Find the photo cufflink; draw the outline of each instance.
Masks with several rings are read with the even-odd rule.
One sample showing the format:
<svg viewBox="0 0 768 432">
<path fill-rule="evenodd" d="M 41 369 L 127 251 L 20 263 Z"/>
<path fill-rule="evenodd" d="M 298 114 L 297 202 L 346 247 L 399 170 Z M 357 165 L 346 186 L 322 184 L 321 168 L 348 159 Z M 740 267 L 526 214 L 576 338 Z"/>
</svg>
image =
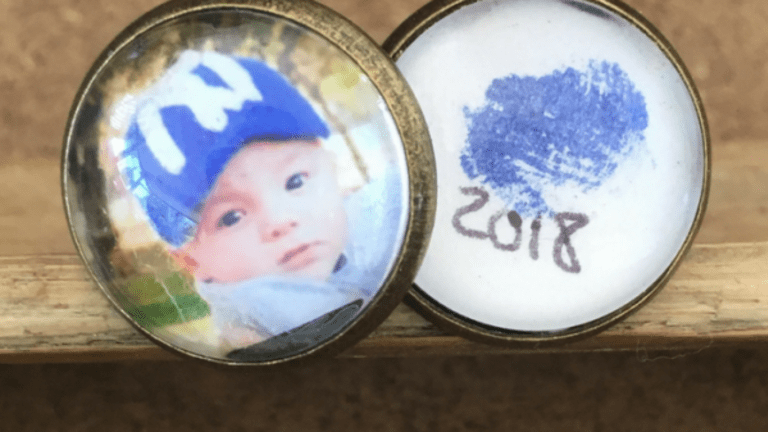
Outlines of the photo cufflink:
<svg viewBox="0 0 768 432">
<path fill-rule="evenodd" d="M 661 34 L 637 12 L 615 0 L 519 0 L 443 1 L 429 3 L 403 23 L 383 44 L 415 92 L 427 121 L 435 153 L 438 181 L 437 210 L 433 237 L 409 299 L 418 310 L 447 330 L 480 341 L 505 344 L 536 344 L 568 340 L 601 330 L 639 307 L 664 285 L 690 246 L 703 217 L 710 181 L 709 137 L 702 102 L 680 58 Z"/>
<path fill-rule="evenodd" d="M 142 332 L 162 346 L 192 357 L 224 364 L 272 364 L 338 352 L 366 335 L 388 316 L 409 289 L 423 255 L 434 218 L 435 172 L 433 155 L 424 119 L 410 89 L 388 56 L 359 29 L 329 9 L 310 1 L 246 1 L 168 2 L 138 19 L 106 48 L 84 80 L 71 111 L 64 140 L 62 182 L 65 211 L 76 248 L 98 285 L 121 313 Z"/>
</svg>

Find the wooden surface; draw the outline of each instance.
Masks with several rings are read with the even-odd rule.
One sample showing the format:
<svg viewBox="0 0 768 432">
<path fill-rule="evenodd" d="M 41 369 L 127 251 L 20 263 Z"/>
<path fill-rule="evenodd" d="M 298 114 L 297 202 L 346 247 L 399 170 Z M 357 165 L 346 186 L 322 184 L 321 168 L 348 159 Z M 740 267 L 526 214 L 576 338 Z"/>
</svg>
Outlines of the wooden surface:
<svg viewBox="0 0 768 432">
<path fill-rule="evenodd" d="M 80 81 L 97 54 L 122 27 L 161 1 L 142 0 L 126 3 L 103 0 L 46 0 L 39 2 L 0 0 L 0 135 L 0 343 L 0 362 L 98 361 L 103 360 L 177 358 L 156 347 L 129 326 L 109 305 L 99 289 L 88 279 L 74 252 L 64 219 L 59 190 L 59 154 L 66 115 Z M 668 37 L 690 69 L 702 95 L 711 125 L 713 148 L 713 178 L 709 209 L 692 251 L 666 288 L 640 311 L 603 333 L 550 351 L 696 349 L 726 344 L 745 344 L 768 341 L 768 229 L 768 121 L 768 83 L 764 79 L 768 58 L 764 54 L 768 45 L 768 2 L 720 2 L 713 0 L 627 0 Z M 374 334 L 346 352 L 345 356 L 385 356 L 501 353 L 509 350 L 467 342 L 441 333 L 403 305 Z M 406 17 L 427 1 L 417 0 L 364 1 L 360 0 L 325 0 L 325 4 L 342 13 L 380 42 Z"/>
<path fill-rule="evenodd" d="M 624 321 L 597 335 L 574 343 L 553 347 L 501 348 L 473 343 L 442 333 L 403 304 L 369 337 L 343 354 L 350 357 L 484 354 L 514 352 L 697 349 L 717 345 L 768 340 L 768 242 L 695 245 L 669 284 L 645 307 Z M 98 361 L 118 359 L 154 359 L 173 358 L 138 333 L 116 312 L 90 280 L 78 258 L 72 255 L 0 257 L 0 362 L 71 361 Z"/>
</svg>

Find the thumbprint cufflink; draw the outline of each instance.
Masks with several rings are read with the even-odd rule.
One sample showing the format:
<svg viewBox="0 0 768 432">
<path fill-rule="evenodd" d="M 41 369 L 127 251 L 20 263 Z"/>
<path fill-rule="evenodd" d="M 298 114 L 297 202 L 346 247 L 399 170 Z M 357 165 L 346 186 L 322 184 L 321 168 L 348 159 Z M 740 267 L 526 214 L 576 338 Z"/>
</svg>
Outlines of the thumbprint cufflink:
<svg viewBox="0 0 768 432">
<path fill-rule="evenodd" d="M 571 339 L 603 329 L 639 307 L 666 282 L 689 247 L 702 218 L 709 186 L 709 139 L 702 103 L 682 62 L 662 35 L 635 11 L 616 1 L 590 0 L 455 1 L 433 1 L 411 17 L 390 36 L 385 45 L 414 90 L 425 115 L 435 149 L 438 180 L 438 204 L 434 235 L 409 300 L 414 306 L 447 329 L 478 340 L 496 343 L 540 343 Z"/>
<path fill-rule="evenodd" d="M 406 293 L 420 263 L 434 217 L 434 160 L 423 117 L 412 93 L 390 59 L 365 34 L 333 12 L 311 1 L 243 1 L 170 2 L 138 19 L 109 45 L 87 76 L 74 103 L 65 137 L 61 176 L 65 208 L 76 248 L 99 286 L 127 319 L 160 345 L 189 356 L 222 364 L 267 365 L 338 351 L 366 335 L 388 315 Z"/>
</svg>

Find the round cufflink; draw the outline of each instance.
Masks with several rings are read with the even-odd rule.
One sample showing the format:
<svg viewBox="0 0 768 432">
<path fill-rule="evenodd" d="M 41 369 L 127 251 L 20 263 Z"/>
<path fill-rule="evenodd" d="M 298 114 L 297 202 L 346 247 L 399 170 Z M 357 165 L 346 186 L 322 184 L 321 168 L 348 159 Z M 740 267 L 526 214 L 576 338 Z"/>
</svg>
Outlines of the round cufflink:
<svg viewBox="0 0 768 432">
<path fill-rule="evenodd" d="M 384 45 L 413 88 L 427 121 L 435 151 L 438 178 L 437 213 L 433 237 L 410 298 L 412 304 L 438 324 L 473 339 L 498 343 L 540 343 L 567 340 L 594 332 L 613 323 L 639 307 L 665 284 L 689 247 L 703 217 L 709 185 L 710 149 L 704 108 L 685 66 L 665 38 L 637 12 L 617 1 L 590 0 L 456 1 L 434 1 L 413 15 L 394 32 Z"/>
<path fill-rule="evenodd" d="M 407 292 L 422 256 L 434 216 L 434 161 L 423 117 L 407 84 L 386 55 L 366 35 L 340 16 L 312 1 L 253 1 L 169 2 L 141 17 L 109 44 L 86 77 L 72 107 L 64 142 L 62 184 L 65 210 L 76 248 L 100 288 L 127 319 L 160 345 L 189 356 L 222 364 L 273 364 L 341 350 L 367 334 L 387 316 Z"/>
</svg>

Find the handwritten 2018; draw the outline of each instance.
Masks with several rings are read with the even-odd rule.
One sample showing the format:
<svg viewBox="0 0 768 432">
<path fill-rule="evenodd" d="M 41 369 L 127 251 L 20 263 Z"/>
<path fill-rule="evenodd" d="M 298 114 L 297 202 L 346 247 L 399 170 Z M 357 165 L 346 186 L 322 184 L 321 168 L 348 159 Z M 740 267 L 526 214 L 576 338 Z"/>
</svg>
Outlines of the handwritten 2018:
<svg viewBox="0 0 768 432">
<path fill-rule="evenodd" d="M 488 238 L 495 248 L 503 251 L 514 252 L 522 246 L 522 230 L 523 220 L 517 212 L 503 209 L 494 214 L 489 218 L 486 231 L 482 231 L 468 228 L 461 223 L 461 218 L 470 213 L 476 212 L 485 206 L 489 200 L 489 193 L 479 187 L 461 187 L 460 192 L 464 195 L 477 197 L 473 202 L 456 210 L 451 223 L 458 233 L 467 237 L 483 240 Z M 556 265 L 563 270 L 570 273 L 579 273 L 582 269 L 571 241 L 571 237 L 575 232 L 588 224 L 589 220 L 586 214 L 567 212 L 554 214 L 554 219 L 558 226 L 560 233 L 554 242 L 553 251 L 553 259 Z M 531 237 L 528 244 L 529 255 L 533 260 L 537 260 L 539 256 L 539 234 L 541 230 L 541 215 L 531 222 Z M 515 239 L 509 243 L 504 243 L 499 240 L 497 233 L 498 222 L 505 217 L 510 226 L 515 230 Z M 564 251 L 567 256 L 568 262 L 564 259 Z"/>
</svg>

